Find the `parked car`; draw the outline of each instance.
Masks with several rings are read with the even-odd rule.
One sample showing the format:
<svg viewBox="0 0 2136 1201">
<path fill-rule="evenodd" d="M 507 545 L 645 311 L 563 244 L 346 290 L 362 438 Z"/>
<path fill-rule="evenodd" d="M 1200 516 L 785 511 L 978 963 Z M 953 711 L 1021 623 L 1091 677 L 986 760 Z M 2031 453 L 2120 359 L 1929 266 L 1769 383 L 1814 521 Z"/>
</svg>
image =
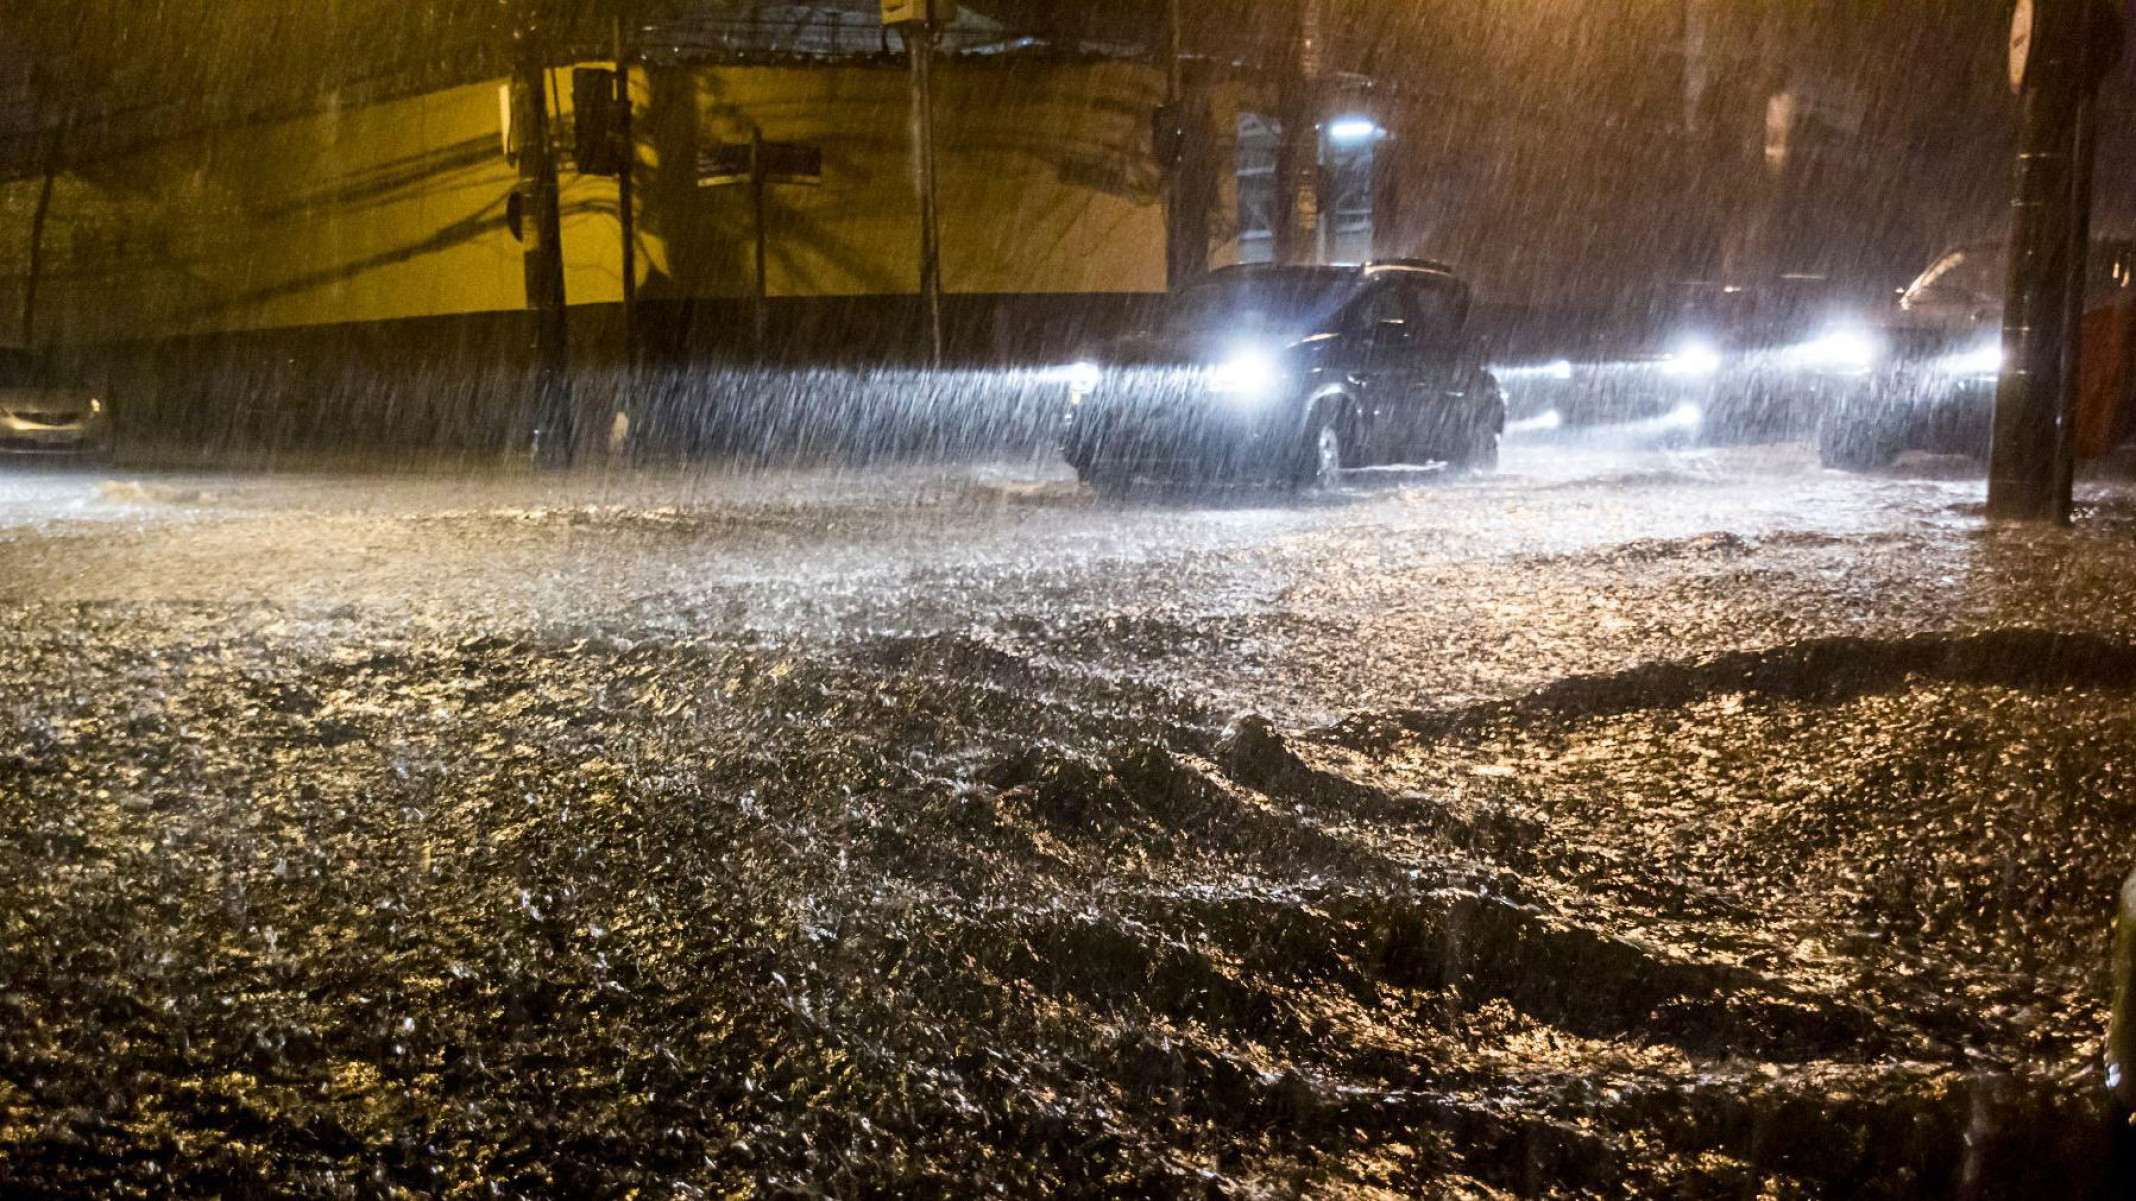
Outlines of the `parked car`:
<svg viewBox="0 0 2136 1201">
<path fill-rule="evenodd" d="M 1451 269 L 1435 262 L 1401 261 L 1349 266 L 1247 266 L 1223 269 L 1172 296 L 1152 324 L 1069 369 L 1064 455 L 1087 484 L 1113 491 L 1141 477 L 1274 481 L 1302 488 L 1328 486 L 1343 470 L 1375 465 L 1441 462 L 1472 470 L 1494 467 L 1505 420 L 1504 396 L 1466 336 L 1470 291 Z"/>
<path fill-rule="evenodd" d="M 59 374 L 30 352 L 12 348 L 0 348 L 0 452 L 87 455 L 108 449 L 111 435 L 110 415 L 103 400 L 88 389 Z"/>
<path fill-rule="evenodd" d="M 1940 255 L 1901 294 L 1878 332 L 1881 354 L 1876 369 L 1849 387 L 1818 429 L 1817 442 L 1822 463 L 1837 469 L 1866 469 L 1885 465 L 1907 450 L 1985 457 L 1992 435 L 1994 402 L 2002 365 L 2002 316 L 2008 265 L 2006 244 L 1985 243 L 1957 248 Z M 2092 242 L 2087 271 L 2084 336 L 2088 358 L 2125 339 L 2132 308 L 2136 303 L 2136 241 L 2107 238 Z"/>
</svg>

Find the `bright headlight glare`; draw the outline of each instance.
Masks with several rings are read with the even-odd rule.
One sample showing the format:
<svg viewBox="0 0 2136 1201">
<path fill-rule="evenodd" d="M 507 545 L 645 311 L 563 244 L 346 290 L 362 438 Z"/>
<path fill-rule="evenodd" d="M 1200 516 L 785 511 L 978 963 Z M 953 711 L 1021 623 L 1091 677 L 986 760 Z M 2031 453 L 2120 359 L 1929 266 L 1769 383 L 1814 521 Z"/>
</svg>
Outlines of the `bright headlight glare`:
<svg viewBox="0 0 2136 1201">
<path fill-rule="evenodd" d="M 88 403 L 89 412 L 94 415 L 99 415 L 103 413 L 104 409 L 104 405 L 100 398 L 91 398 Z"/>
<path fill-rule="evenodd" d="M 1209 386 L 1212 393 L 1246 401 L 1264 399 L 1279 388 L 1281 380 L 1281 368 L 1272 356 L 1260 351 L 1243 351 L 1217 365 L 1209 374 Z"/>
<path fill-rule="evenodd" d="M 1074 364 L 1066 370 L 1066 378 L 1071 394 L 1077 396 L 1086 396 L 1096 391 L 1103 379 L 1102 369 L 1094 362 L 1082 361 Z"/>
<path fill-rule="evenodd" d="M 1878 340 L 1866 332 L 1857 330 L 1843 330 L 1830 333 L 1795 348 L 1790 357 L 1804 366 L 1838 370 L 1864 371 L 1874 366 L 1881 355 L 1882 348 Z"/>
<path fill-rule="evenodd" d="M 1949 356 L 1938 364 L 1949 374 L 1977 377 L 1994 376 L 2001 372 L 2004 361 L 2003 347 L 1998 343 L 1991 343 L 1966 352 Z"/>
<path fill-rule="evenodd" d="M 1722 365 L 1721 354 L 1709 344 L 1692 340 L 1680 346 L 1663 361 L 1663 370 L 1672 376 L 1693 377 L 1709 376 L 1717 372 Z"/>
</svg>

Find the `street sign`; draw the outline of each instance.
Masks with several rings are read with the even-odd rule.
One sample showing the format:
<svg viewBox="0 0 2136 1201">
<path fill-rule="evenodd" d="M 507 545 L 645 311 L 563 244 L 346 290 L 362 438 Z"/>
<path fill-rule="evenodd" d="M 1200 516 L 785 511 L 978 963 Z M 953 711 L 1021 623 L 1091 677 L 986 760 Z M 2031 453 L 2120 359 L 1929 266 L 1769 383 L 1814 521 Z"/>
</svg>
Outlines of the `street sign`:
<svg viewBox="0 0 2136 1201">
<path fill-rule="evenodd" d="M 794 143 L 762 142 L 760 151 L 754 151 L 750 143 L 723 144 L 711 152 L 700 156 L 698 187 L 707 188 L 745 184 L 751 181 L 753 165 L 761 168 L 766 183 L 801 186 L 820 186 L 823 181 L 823 151 L 818 147 Z M 761 162 L 753 163 L 753 153 L 761 153 Z"/>
<path fill-rule="evenodd" d="M 882 23 L 886 25 L 896 25 L 932 21 L 939 24 L 955 21 L 957 15 L 957 0 L 881 0 Z"/>
</svg>

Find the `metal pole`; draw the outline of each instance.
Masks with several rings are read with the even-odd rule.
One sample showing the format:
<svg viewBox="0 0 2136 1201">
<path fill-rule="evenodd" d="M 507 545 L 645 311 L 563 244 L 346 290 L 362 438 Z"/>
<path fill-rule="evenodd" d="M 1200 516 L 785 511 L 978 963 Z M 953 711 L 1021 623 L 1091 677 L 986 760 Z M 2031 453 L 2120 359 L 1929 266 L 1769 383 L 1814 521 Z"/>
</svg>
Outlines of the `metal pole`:
<svg viewBox="0 0 2136 1201">
<path fill-rule="evenodd" d="M 48 128 L 42 153 L 41 181 L 33 208 L 30 230 L 28 253 L 20 316 L 20 342 L 26 349 L 35 345 L 37 304 L 44 270 L 46 233 L 67 135 L 67 125 L 59 123 Z"/>
<path fill-rule="evenodd" d="M 2013 206 L 2010 270 L 2004 318 L 2005 365 L 1997 390 L 1989 475 L 1987 515 L 1994 520 L 2058 521 L 2069 513 L 2068 477 L 2060 462 L 2078 359 L 2069 291 L 2082 287 L 2083 258 L 2074 254 L 2079 223 L 2076 199 L 2081 173 L 2077 165 L 2077 134 L 2087 90 L 2083 12 L 2094 0 L 2039 0 L 2031 63 L 2024 85 L 2016 195 Z"/>
<path fill-rule="evenodd" d="M 634 177 L 637 161 L 636 143 L 633 128 L 633 104 L 630 81 L 631 59 L 625 36 L 625 24 L 619 15 L 614 24 L 616 71 L 615 101 L 617 108 L 617 134 L 623 146 L 618 176 L 618 196 L 621 245 L 623 343 L 626 368 L 635 369 L 637 361 L 636 301 L 637 297 L 634 192 Z"/>
<path fill-rule="evenodd" d="M 1164 198 L 1168 289 L 1177 290 L 1184 282 L 1184 209 L 1185 191 L 1183 147 L 1172 147 L 1167 153 Z M 1175 122 L 1183 121 L 1184 80 L 1182 12 L 1182 0 L 1168 0 L 1165 21 L 1166 119 Z"/>
<path fill-rule="evenodd" d="M 943 357 L 943 336 L 936 162 L 934 145 L 932 60 L 937 27 L 934 17 L 934 0 L 928 0 L 926 20 L 904 27 L 911 63 L 912 116 L 916 182 L 920 207 L 920 289 L 926 316 L 930 365 L 939 366 Z"/>
<path fill-rule="evenodd" d="M 753 343 L 756 354 L 761 361 L 766 352 L 768 341 L 768 275 L 767 182 L 764 158 L 764 138 L 760 127 L 752 127 L 750 170 L 750 183 L 754 230 L 754 270 Z"/>
<path fill-rule="evenodd" d="M 2050 497 L 2054 505 L 2053 520 L 2066 524 L 2071 520 L 2076 453 L 2076 428 L 2082 388 L 2083 324 L 2089 275 L 2091 217 L 2097 138 L 2097 77 L 2090 56 L 2096 53 L 2095 25 L 2098 6 L 2090 0 L 2082 0 L 2082 16 L 2078 41 L 2082 49 L 2084 78 L 2079 90 L 2073 138 L 2074 158 L 2071 171 L 2069 265 L 2065 281 L 2064 321 L 2067 329 L 2062 366 L 2066 395 L 2055 448 L 2055 483 Z"/>
<path fill-rule="evenodd" d="M 575 416 L 570 390 L 567 308 L 560 229 L 559 180 L 550 136 L 547 70 L 537 29 L 523 26 L 518 35 L 517 76 L 524 95 L 527 120 L 526 148 L 521 160 L 522 183 L 534 218 L 530 242 L 523 261 L 527 301 L 534 315 L 534 345 L 536 361 L 536 426 L 539 448 L 546 457 L 569 464 L 576 450 Z"/>
</svg>

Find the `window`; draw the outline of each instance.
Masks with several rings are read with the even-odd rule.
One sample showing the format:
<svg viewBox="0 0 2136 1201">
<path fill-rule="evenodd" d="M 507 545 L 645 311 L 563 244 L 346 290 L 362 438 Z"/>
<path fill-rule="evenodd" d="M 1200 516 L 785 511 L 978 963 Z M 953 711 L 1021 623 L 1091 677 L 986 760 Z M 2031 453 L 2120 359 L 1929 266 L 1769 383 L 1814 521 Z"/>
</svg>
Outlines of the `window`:
<svg viewBox="0 0 2136 1201">
<path fill-rule="evenodd" d="M 1271 263 L 1275 256 L 1276 211 L 1279 197 L 1276 176 L 1278 138 L 1274 122 L 1258 114 L 1242 113 L 1238 116 L 1236 153 L 1238 213 L 1238 261 L 1247 264 Z"/>
<path fill-rule="evenodd" d="M 1408 325 L 1411 315 L 1400 291 L 1390 284 L 1382 284 L 1375 287 L 1360 300 L 1355 311 L 1353 327 L 1356 332 L 1370 334 L 1386 324 Z"/>
<path fill-rule="evenodd" d="M 1426 337 L 1435 341 L 1449 340 L 1458 335 L 1466 323 L 1467 298 L 1463 289 L 1450 279 L 1418 273 L 1404 275 L 1402 286 L 1408 298 L 1413 317 Z"/>
</svg>

